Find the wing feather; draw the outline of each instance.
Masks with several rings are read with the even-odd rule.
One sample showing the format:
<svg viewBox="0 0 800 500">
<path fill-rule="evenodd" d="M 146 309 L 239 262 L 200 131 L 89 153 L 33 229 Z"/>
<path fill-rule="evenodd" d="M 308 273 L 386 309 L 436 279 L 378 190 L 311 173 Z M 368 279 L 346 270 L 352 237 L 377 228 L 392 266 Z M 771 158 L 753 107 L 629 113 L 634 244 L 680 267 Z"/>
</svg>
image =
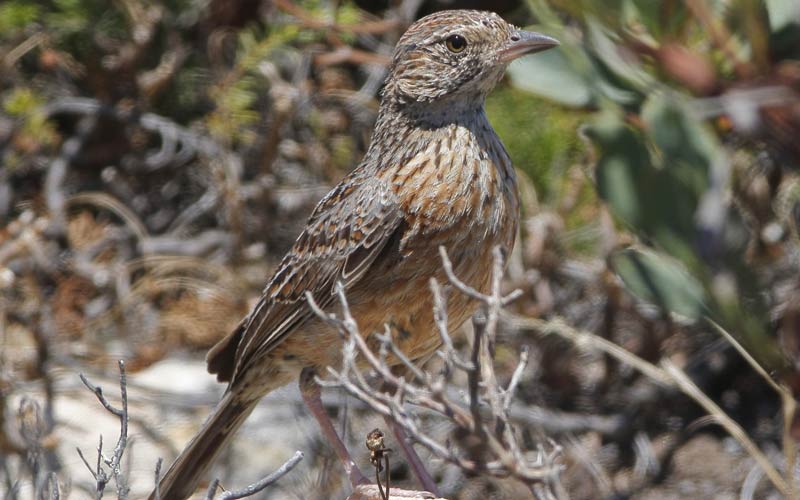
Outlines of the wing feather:
<svg viewBox="0 0 800 500">
<path fill-rule="evenodd" d="M 293 331 L 311 318 L 313 313 L 306 302 L 305 292 L 309 291 L 321 307 L 328 307 L 333 304 L 336 282 L 341 281 L 347 289 L 360 280 L 400 226 L 404 216 L 392 187 L 375 177 L 366 179 L 352 178 L 343 182 L 320 201 L 292 249 L 284 258 L 267 286 L 261 299 L 245 322 L 243 331 L 238 332 L 234 359 L 222 360 L 234 364 L 230 379 L 235 382 L 238 374 L 267 354 Z M 209 356 L 209 369 L 227 364 Z M 210 353 L 221 353 L 234 354 L 234 349 L 215 349 Z"/>
</svg>

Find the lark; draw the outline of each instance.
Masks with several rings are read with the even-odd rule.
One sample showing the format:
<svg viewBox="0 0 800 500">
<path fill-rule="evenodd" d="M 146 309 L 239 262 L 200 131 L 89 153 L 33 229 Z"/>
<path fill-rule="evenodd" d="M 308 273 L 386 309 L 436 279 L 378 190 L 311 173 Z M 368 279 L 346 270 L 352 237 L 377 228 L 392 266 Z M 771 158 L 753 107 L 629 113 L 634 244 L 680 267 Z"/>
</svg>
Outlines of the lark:
<svg viewBox="0 0 800 500">
<path fill-rule="evenodd" d="M 354 489 L 368 490 L 372 486 L 355 464 L 323 408 L 316 378 L 341 365 L 342 334 L 316 317 L 307 300 L 307 293 L 324 309 L 335 311 L 337 282 L 343 285 L 353 317 L 364 335 L 390 331 L 394 341 L 410 359 L 421 363 L 439 347 L 440 341 L 434 322 L 429 278 L 446 282 L 438 249 L 444 246 L 460 279 L 479 290 L 488 293 L 493 249 L 498 245 L 508 256 L 513 248 L 519 217 L 517 183 L 510 157 L 488 121 L 484 108 L 485 97 L 503 77 L 507 65 L 517 57 L 555 47 L 559 42 L 543 35 L 517 29 L 492 12 L 453 10 L 428 15 L 411 25 L 395 46 L 372 139 L 364 160 L 318 203 L 290 252 L 282 259 L 258 303 L 236 329 L 211 349 L 207 357 L 209 371 L 228 387 L 220 402 L 159 483 L 162 500 L 184 499 L 192 494 L 217 456 L 264 395 L 296 379 L 304 401 L 337 454 Z M 449 329 L 455 330 L 471 316 L 478 304 L 461 294 L 448 294 Z M 436 486 L 409 444 L 399 440 L 424 489 L 435 493 Z M 392 489 L 393 496 L 405 493 Z"/>
</svg>

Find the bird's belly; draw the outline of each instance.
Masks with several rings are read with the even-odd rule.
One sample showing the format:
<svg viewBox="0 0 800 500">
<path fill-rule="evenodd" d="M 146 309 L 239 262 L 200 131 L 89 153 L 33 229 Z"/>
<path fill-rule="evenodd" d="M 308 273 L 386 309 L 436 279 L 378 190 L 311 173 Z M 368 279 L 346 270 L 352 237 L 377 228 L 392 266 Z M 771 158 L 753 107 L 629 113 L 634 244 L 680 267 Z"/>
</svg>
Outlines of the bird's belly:
<svg viewBox="0 0 800 500">
<path fill-rule="evenodd" d="M 439 247 L 444 247 L 453 266 L 454 274 L 463 282 L 484 293 L 489 293 L 494 247 L 499 245 L 508 257 L 513 246 L 517 228 L 516 199 L 508 199 L 501 194 L 490 203 L 479 203 L 480 197 L 468 197 L 476 204 L 450 211 L 438 210 L 438 214 L 447 213 L 446 217 L 437 220 L 424 216 L 424 211 L 407 217 L 405 233 L 389 243 L 382 253 L 360 279 L 358 284 L 346 292 L 350 311 L 361 333 L 376 350 L 379 346 L 375 335 L 389 331 L 396 345 L 413 361 L 424 360 L 442 344 L 434 316 L 434 302 L 429 280 L 434 277 L 445 291 L 449 333 L 454 333 L 476 310 L 478 303 L 453 288 L 444 272 Z M 275 349 L 291 355 L 297 366 L 318 366 L 323 374 L 326 366 L 339 367 L 342 359 L 342 336 L 329 325 L 313 319 Z M 340 305 L 337 300 L 329 310 L 341 317 Z M 516 195 L 513 185 L 505 195 Z M 389 359 L 389 363 L 397 363 L 397 359 Z"/>
<path fill-rule="evenodd" d="M 433 313 L 434 299 L 430 282 L 433 277 L 445 291 L 448 332 L 455 332 L 473 313 L 479 304 L 452 287 L 443 269 L 439 246 L 444 247 L 453 266 L 454 273 L 462 281 L 481 292 L 489 292 L 491 276 L 492 249 L 497 243 L 507 248 L 507 243 L 496 238 L 464 237 L 454 239 L 442 233 L 430 235 L 424 243 L 407 246 L 405 256 L 383 270 L 376 270 L 365 293 L 352 297 L 351 308 L 362 334 L 383 333 L 388 329 L 397 345 L 412 360 L 424 359 L 442 344 Z M 486 234 L 482 228 L 474 227 L 476 234 Z"/>
<path fill-rule="evenodd" d="M 429 280 L 434 277 L 445 291 L 447 302 L 448 331 L 454 334 L 476 309 L 479 304 L 452 288 L 443 270 L 437 244 L 411 248 L 408 254 L 399 259 L 395 256 L 377 260 L 362 279 L 362 285 L 346 292 L 350 312 L 362 334 L 377 353 L 379 346 L 376 334 L 390 333 L 395 343 L 408 358 L 414 361 L 423 361 L 442 344 L 433 313 L 434 302 Z M 342 335 L 329 325 L 317 319 L 313 319 L 279 345 L 269 355 L 278 361 L 282 372 L 295 373 L 305 366 L 315 366 L 322 376 L 328 366 L 338 369 L 342 361 Z M 493 242 L 483 241 L 468 244 L 452 245 L 442 240 L 457 276 L 463 281 L 478 290 L 486 292 L 489 288 Z M 342 317 L 341 305 L 337 300 L 330 308 L 330 312 Z M 389 364 L 398 364 L 398 360 L 390 357 Z M 359 356 L 359 363 L 363 368 L 364 358 Z M 280 374 L 274 373 L 267 378 L 276 378 Z"/>
</svg>

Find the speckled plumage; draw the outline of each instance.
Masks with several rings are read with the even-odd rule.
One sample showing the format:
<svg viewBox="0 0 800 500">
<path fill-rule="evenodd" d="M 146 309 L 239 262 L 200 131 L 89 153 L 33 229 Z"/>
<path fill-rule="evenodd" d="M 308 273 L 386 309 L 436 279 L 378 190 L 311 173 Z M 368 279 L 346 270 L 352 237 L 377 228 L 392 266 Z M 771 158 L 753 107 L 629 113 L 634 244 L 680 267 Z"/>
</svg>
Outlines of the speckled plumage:
<svg viewBox="0 0 800 500">
<path fill-rule="evenodd" d="M 523 34 L 492 13 L 472 11 L 445 11 L 423 18 L 408 29 L 395 48 L 371 144 L 362 162 L 319 202 L 290 252 L 283 258 L 258 304 L 239 327 L 208 353 L 208 370 L 230 385 L 216 412 L 162 480 L 162 499 L 171 500 L 188 495 L 221 446 L 266 393 L 298 377 L 302 369 L 315 368 L 319 374 L 341 361 L 341 335 L 315 317 L 304 297 L 308 291 L 323 308 L 336 310 L 335 285 L 340 280 L 345 286 L 351 311 L 364 335 L 384 331 L 387 324 L 395 340 L 411 359 L 422 360 L 440 345 L 434 323 L 429 278 L 445 282 L 437 247 L 445 246 L 458 276 L 477 289 L 488 290 L 492 247 L 499 245 L 510 254 L 518 226 L 517 182 L 508 154 L 487 120 L 483 107 L 485 97 L 500 79 L 511 56 L 503 52 Z M 449 326 L 456 330 L 472 313 L 477 304 L 454 292 L 448 297 Z M 445 40 L 459 34 L 467 43 L 463 51 L 454 54 Z"/>
</svg>

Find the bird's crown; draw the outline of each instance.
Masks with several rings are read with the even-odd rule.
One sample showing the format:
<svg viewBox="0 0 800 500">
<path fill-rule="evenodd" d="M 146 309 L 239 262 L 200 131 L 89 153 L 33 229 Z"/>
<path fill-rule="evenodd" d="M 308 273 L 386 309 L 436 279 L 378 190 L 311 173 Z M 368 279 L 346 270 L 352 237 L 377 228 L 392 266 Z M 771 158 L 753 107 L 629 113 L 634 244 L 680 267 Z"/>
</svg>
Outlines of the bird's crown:
<svg viewBox="0 0 800 500">
<path fill-rule="evenodd" d="M 471 10 L 448 10 L 429 15 L 412 24 L 398 42 L 395 49 L 384 93 L 386 97 L 404 104 L 415 103 L 428 103 L 453 99 L 481 101 L 500 79 L 508 63 L 516 57 L 555 46 L 558 42 L 545 36 L 520 30 L 506 22 L 495 13 Z"/>
</svg>

